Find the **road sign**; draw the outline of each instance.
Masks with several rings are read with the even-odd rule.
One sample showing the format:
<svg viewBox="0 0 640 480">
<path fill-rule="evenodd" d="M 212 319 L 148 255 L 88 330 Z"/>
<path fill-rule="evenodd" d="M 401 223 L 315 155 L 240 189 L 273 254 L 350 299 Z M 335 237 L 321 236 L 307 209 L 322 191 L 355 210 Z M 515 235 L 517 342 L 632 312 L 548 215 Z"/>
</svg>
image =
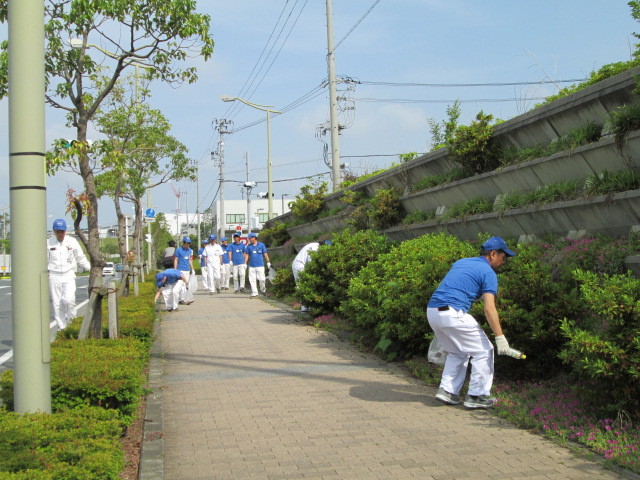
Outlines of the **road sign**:
<svg viewBox="0 0 640 480">
<path fill-rule="evenodd" d="M 150 208 L 147 208 L 145 212 L 145 216 L 149 218 L 154 218 L 156 213 L 154 209 Z"/>
</svg>

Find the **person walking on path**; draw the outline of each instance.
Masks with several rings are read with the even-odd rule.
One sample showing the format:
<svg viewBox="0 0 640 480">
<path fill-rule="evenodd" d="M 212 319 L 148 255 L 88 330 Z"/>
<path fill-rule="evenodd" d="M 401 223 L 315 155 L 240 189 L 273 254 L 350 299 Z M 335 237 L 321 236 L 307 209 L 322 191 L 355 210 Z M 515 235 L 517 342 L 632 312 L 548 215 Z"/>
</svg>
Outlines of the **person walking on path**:
<svg viewBox="0 0 640 480">
<path fill-rule="evenodd" d="M 66 235 L 67 224 L 64 219 L 57 219 L 52 223 L 53 235 L 47 241 L 47 256 L 50 293 L 53 306 L 55 320 L 60 331 L 67 327 L 70 320 L 77 316 L 75 295 L 76 289 L 76 271 L 79 265 L 82 269 L 89 271 L 91 267 L 77 240 Z"/>
<path fill-rule="evenodd" d="M 292 270 L 296 286 L 298 282 L 299 275 L 304 269 L 306 265 L 311 259 L 311 253 L 317 251 L 321 245 L 331 245 L 331 242 L 327 240 L 322 242 L 312 242 L 304 246 L 296 256 L 292 263 Z M 300 311 L 305 312 L 309 311 L 309 308 L 303 305 Z"/>
<path fill-rule="evenodd" d="M 245 246 L 241 241 L 241 236 L 238 232 L 233 235 L 233 243 L 228 248 L 228 255 L 231 262 L 231 273 L 233 277 L 234 293 L 245 292 L 246 273 L 245 252 Z"/>
<path fill-rule="evenodd" d="M 203 254 L 206 260 L 208 278 L 207 279 L 207 284 L 209 288 L 210 295 L 213 295 L 216 291 L 220 292 L 222 257 L 224 253 L 220 245 L 216 244 L 217 235 L 213 234 L 209 236 L 209 243 L 205 248 Z"/>
<path fill-rule="evenodd" d="M 179 298 L 180 292 L 183 286 L 188 287 L 188 283 L 184 273 L 176 269 L 167 269 L 156 274 L 156 285 L 158 289 L 154 298 L 154 303 L 156 302 L 160 294 L 162 294 L 168 313 L 169 312 L 178 310 Z"/>
<path fill-rule="evenodd" d="M 494 372 L 494 347 L 476 320 L 467 313 L 474 300 L 482 298 L 484 305 L 484 313 L 495 336 L 498 355 L 509 355 L 511 350 L 502 330 L 495 302 L 498 289 L 497 272 L 507 259 L 516 255 L 501 237 L 491 237 L 483 245 L 479 256 L 456 261 L 437 288 L 428 303 L 426 312 L 428 321 L 436 336 L 437 340 L 447 355 L 439 387 L 434 398 L 448 404 L 459 404 L 461 400 L 459 395 L 465 379 L 469 362 L 471 362 L 471 374 L 468 392 L 463 405 L 470 408 L 487 408 L 493 406 L 496 401 L 490 395 Z"/>
<path fill-rule="evenodd" d="M 204 291 L 209 290 L 207 282 L 207 276 L 206 257 L 203 256 L 204 249 L 208 243 L 208 241 L 203 239 L 201 248 L 198 251 L 202 280 L 203 287 Z"/>
<path fill-rule="evenodd" d="M 174 267 L 174 262 L 176 246 L 176 242 L 173 240 L 169 240 L 168 244 L 163 253 L 162 265 L 163 265 L 165 269 Z"/>
<path fill-rule="evenodd" d="M 194 302 L 193 294 L 187 288 L 191 274 L 195 274 L 193 264 L 193 251 L 191 248 L 191 238 L 185 235 L 182 246 L 176 249 L 174 257 L 174 269 L 180 270 L 184 274 L 185 280 L 184 284 L 180 284 L 180 295 L 179 302 L 189 305 Z"/>
<path fill-rule="evenodd" d="M 266 294 L 265 263 L 265 259 L 267 263 L 266 266 L 268 270 L 271 266 L 267 250 L 265 245 L 257 240 L 257 234 L 253 232 L 249 234 L 249 244 L 245 249 L 245 262 L 249 268 L 249 281 L 251 288 L 250 298 L 258 298 L 258 281 L 260 285 L 260 293 Z"/>
<path fill-rule="evenodd" d="M 228 242 L 226 237 L 221 237 L 221 247 L 223 251 L 222 259 L 221 274 L 221 289 L 225 290 L 229 290 L 230 277 L 231 273 L 231 263 L 230 258 L 228 254 L 229 248 Z"/>
</svg>

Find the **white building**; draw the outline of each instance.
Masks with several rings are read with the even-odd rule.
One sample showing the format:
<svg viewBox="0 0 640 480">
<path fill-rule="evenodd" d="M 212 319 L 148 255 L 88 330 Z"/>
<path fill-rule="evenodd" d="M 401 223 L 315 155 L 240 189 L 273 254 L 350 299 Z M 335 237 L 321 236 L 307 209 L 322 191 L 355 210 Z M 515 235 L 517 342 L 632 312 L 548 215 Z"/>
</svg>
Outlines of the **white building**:
<svg viewBox="0 0 640 480">
<path fill-rule="evenodd" d="M 247 233 L 251 231 L 258 231 L 262 229 L 265 222 L 269 219 L 268 212 L 268 199 L 251 199 L 251 201 L 243 200 L 224 200 L 224 207 L 219 200 L 214 202 L 212 214 L 213 216 L 213 224 L 219 233 L 221 229 L 220 221 L 222 208 L 224 209 L 224 229 L 227 235 L 237 230 L 240 226 L 243 233 Z M 283 197 L 282 201 L 274 200 L 272 203 L 272 219 L 289 211 L 288 202 L 285 202 Z M 247 219 L 250 219 L 250 225 L 247 224 Z"/>
</svg>

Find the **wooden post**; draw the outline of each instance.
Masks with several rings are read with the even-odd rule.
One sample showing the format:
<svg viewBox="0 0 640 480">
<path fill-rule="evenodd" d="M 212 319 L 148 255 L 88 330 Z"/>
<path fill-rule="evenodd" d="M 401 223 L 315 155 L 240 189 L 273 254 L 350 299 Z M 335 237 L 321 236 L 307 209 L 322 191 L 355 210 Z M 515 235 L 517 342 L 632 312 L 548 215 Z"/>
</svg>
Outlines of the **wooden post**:
<svg viewBox="0 0 640 480">
<path fill-rule="evenodd" d="M 119 333 L 118 314 L 118 310 L 117 293 L 115 281 L 111 281 L 108 285 L 108 314 L 109 334 L 109 338 L 112 339 L 118 338 Z"/>
<path fill-rule="evenodd" d="M 102 338 L 102 297 L 106 294 L 106 290 L 102 283 L 102 278 L 97 278 L 95 284 L 91 290 L 86 312 L 79 332 L 78 339 L 83 340 L 87 339 L 90 333 L 92 338 Z"/>
<path fill-rule="evenodd" d="M 139 295 L 139 291 L 138 286 L 139 278 L 138 280 L 140 270 L 138 265 L 137 265 L 133 267 L 134 269 L 134 296 L 138 296 Z"/>
</svg>

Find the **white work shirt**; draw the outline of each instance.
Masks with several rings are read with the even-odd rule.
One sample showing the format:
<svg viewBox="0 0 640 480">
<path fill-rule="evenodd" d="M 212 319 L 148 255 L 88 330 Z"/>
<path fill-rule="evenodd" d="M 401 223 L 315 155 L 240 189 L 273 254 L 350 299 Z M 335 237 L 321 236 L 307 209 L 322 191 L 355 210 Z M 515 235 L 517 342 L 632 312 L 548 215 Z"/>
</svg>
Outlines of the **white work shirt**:
<svg viewBox="0 0 640 480">
<path fill-rule="evenodd" d="M 211 266 L 221 265 L 221 256 L 225 254 L 221 246 L 217 244 L 213 245 L 209 244 L 204 247 L 203 256 L 207 258 L 206 266 L 213 265 Z"/>
<path fill-rule="evenodd" d="M 313 242 L 308 244 L 304 247 L 301 250 L 296 256 L 292 263 L 292 268 L 299 270 L 304 269 L 304 267 L 311 259 L 311 252 L 317 251 L 320 246 L 318 242 Z"/>
<path fill-rule="evenodd" d="M 47 238 L 47 255 L 48 269 L 50 273 L 63 274 L 76 271 L 78 263 L 86 270 L 90 270 L 90 264 L 83 252 L 78 241 L 74 238 L 66 235 L 60 243 L 55 236 Z"/>
</svg>

